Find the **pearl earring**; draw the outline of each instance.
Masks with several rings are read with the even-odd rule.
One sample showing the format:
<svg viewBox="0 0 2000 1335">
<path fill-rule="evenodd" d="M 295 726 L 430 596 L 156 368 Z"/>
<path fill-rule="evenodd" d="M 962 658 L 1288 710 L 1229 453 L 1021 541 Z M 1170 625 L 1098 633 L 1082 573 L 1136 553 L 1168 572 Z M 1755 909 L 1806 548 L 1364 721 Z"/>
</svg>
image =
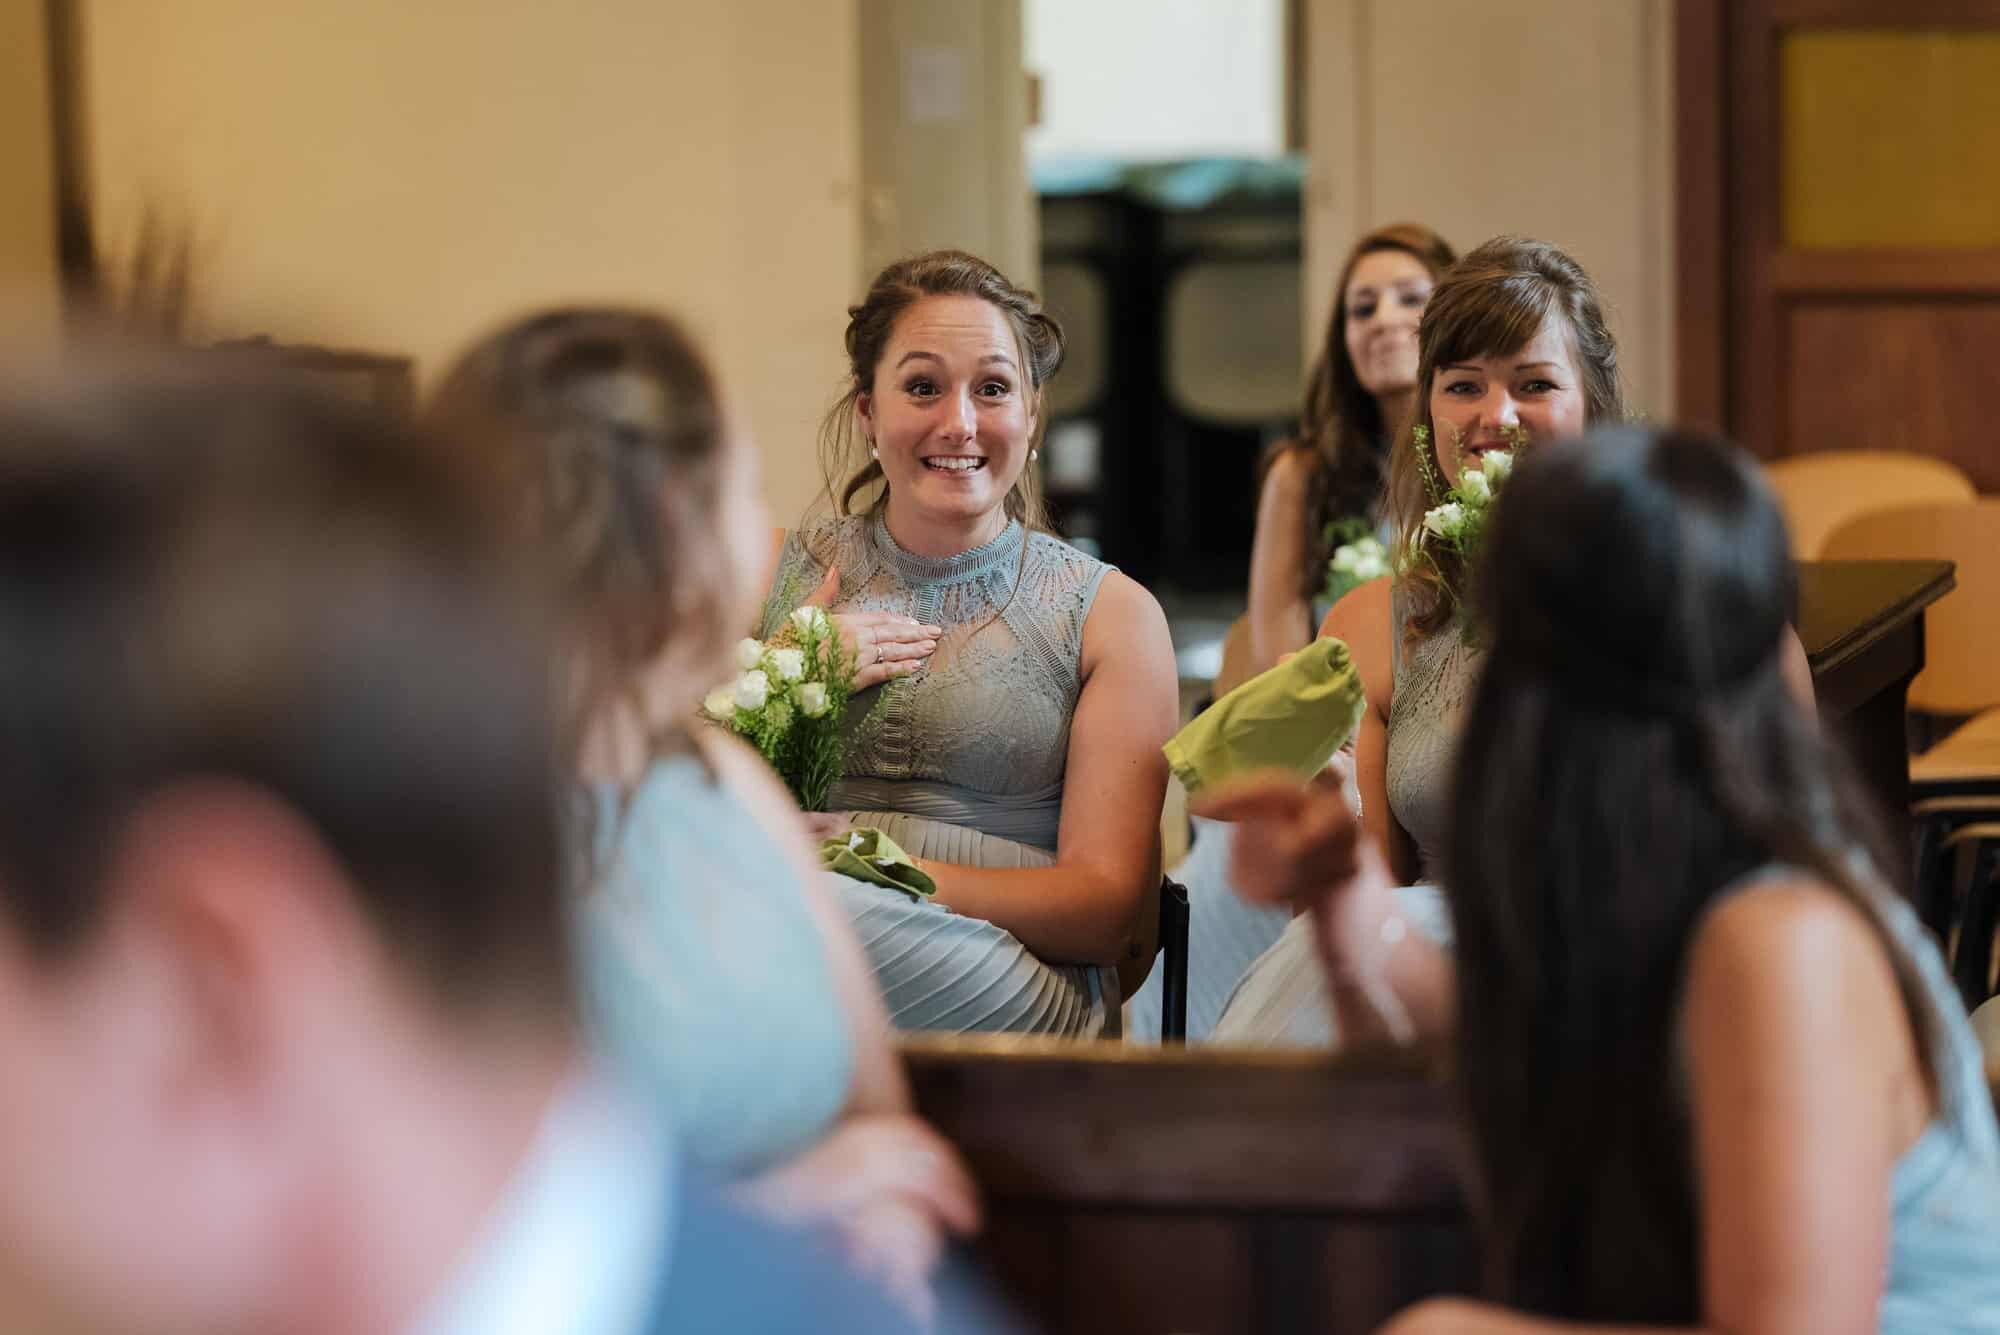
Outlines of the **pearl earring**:
<svg viewBox="0 0 2000 1335">
<path fill-rule="evenodd" d="M 1039 450 L 1035 448 L 1031 448 L 1029 458 L 1031 463 L 1039 459 Z"/>
<path fill-rule="evenodd" d="M 870 450 L 871 459 L 879 460 L 879 452 L 871 443 Z"/>
</svg>

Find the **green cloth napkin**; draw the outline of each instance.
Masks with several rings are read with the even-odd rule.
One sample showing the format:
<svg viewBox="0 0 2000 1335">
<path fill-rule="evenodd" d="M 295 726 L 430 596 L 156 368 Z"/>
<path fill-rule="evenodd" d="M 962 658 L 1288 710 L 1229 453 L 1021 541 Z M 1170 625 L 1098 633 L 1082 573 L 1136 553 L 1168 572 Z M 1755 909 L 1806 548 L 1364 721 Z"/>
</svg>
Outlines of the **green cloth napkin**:
<svg viewBox="0 0 2000 1335">
<path fill-rule="evenodd" d="M 872 827 L 854 827 L 842 835 L 822 841 L 820 853 L 824 867 L 852 878 L 903 891 L 917 897 L 930 897 L 937 891 L 934 880 L 915 865 L 910 856 L 886 834 Z"/>
<path fill-rule="evenodd" d="M 1241 685 L 1213 703 L 1162 747 L 1173 771 L 1190 795 L 1236 776 L 1259 769 L 1282 768 L 1308 779 L 1319 772 L 1356 731 L 1365 709 L 1365 689 L 1344 641 L 1322 637 L 1285 661 Z"/>
</svg>

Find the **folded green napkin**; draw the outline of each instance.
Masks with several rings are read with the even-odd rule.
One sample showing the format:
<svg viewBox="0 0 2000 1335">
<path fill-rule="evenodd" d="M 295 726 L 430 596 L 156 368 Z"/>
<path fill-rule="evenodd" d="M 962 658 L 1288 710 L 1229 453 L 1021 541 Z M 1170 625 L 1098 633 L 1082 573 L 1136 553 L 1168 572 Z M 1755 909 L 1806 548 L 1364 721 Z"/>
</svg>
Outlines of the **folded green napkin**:
<svg viewBox="0 0 2000 1335">
<path fill-rule="evenodd" d="M 1171 768 L 1189 794 L 1250 771 L 1273 768 L 1287 769 L 1307 779 L 1319 772 L 1356 731 L 1366 705 L 1363 684 L 1344 642 L 1327 636 L 1218 699 L 1164 745 Z"/>
<path fill-rule="evenodd" d="M 930 897 L 937 891 L 934 880 L 915 865 L 910 856 L 882 831 L 871 827 L 854 827 L 841 836 L 824 840 L 819 848 L 823 866 L 849 877 L 905 892 L 917 897 Z"/>
</svg>

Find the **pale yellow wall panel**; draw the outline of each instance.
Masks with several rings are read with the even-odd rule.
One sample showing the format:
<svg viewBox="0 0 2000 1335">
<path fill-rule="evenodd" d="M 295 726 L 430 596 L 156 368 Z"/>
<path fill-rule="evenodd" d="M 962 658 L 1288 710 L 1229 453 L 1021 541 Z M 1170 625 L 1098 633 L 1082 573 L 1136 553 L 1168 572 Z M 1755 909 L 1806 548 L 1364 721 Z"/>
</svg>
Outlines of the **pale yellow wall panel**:
<svg viewBox="0 0 2000 1335">
<path fill-rule="evenodd" d="M 202 329 L 217 336 L 257 333 L 415 354 L 426 380 L 474 332 L 537 303 L 606 300 L 666 306 L 682 314 L 708 343 L 764 449 L 767 488 L 781 517 L 798 512 L 813 489 L 811 433 L 834 377 L 859 240 L 854 209 L 857 62 L 854 0 L 742 0 L 726 5 L 627 0 L 558 7 L 535 0 L 342 0 L 342 4 L 272 5 L 265 0 L 84 0 L 94 188 L 114 248 L 147 205 L 183 220 L 196 234 L 194 277 Z"/>
<path fill-rule="evenodd" d="M 11 344 L 47 344 L 61 327 L 55 230 L 54 167 L 51 135 L 44 0 L 0 0 L 0 356 L 9 353 Z"/>
<path fill-rule="evenodd" d="M 1310 345 L 1318 342 L 1341 257 L 1360 232 L 1389 221 L 1410 220 L 1431 224 L 1462 250 L 1502 232 L 1555 241 L 1576 256 L 1599 282 L 1619 344 L 1629 397 L 1636 408 L 1661 418 L 1672 414 L 1672 160 L 1668 0 L 1513 0 L 1503 5 L 1477 5 L 1458 0 L 1303 0 L 1307 7 L 1307 323 Z"/>
<path fill-rule="evenodd" d="M 1020 0 L 860 0 L 862 149 L 864 186 L 863 281 L 885 264 L 912 253 L 943 247 L 966 249 L 990 261 L 1016 282 L 1032 288 L 1038 282 L 1039 252 L 1035 207 L 1026 169 L 1027 95 Z"/>
<path fill-rule="evenodd" d="M 1802 248 L 1944 248 L 2000 246 L 2000 31 L 1800 31 L 1785 35 L 1781 46 L 1783 227 L 1786 244 Z"/>
</svg>

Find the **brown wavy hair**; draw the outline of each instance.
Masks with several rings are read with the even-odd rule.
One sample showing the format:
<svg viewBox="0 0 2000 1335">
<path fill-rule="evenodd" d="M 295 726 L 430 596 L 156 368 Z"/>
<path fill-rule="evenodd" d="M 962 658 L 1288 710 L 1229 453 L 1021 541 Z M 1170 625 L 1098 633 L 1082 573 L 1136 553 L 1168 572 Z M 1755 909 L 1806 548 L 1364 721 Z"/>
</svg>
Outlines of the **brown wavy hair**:
<svg viewBox="0 0 2000 1335">
<path fill-rule="evenodd" d="M 1308 452 L 1312 462 L 1303 512 L 1305 560 L 1299 590 L 1310 602 L 1322 588 L 1331 551 L 1325 532 L 1329 522 L 1353 516 L 1368 516 L 1383 488 L 1382 444 L 1402 424 L 1384 422 L 1378 401 L 1361 385 L 1346 344 L 1346 289 L 1358 262 L 1369 254 L 1395 250 L 1411 255 L 1424 265 L 1436 281 L 1457 258 L 1449 244 L 1431 228 L 1415 223 L 1395 223 L 1376 229 L 1358 240 L 1342 266 L 1319 353 L 1309 374 L 1296 435 L 1271 447 L 1262 463 L 1259 482 L 1280 457 L 1294 450 Z"/>
<path fill-rule="evenodd" d="M 988 302 L 1004 315 L 1016 337 L 1029 380 L 1036 420 L 1030 448 L 1038 448 L 1046 429 L 1044 391 L 1062 364 L 1066 343 L 1059 322 L 1043 311 L 1037 295 L 1015 285 L 989 263 L 964 251 L 939 250 L 893 262 L 876 275 L 861 304 L 849 307 L 844 342 L 848 363 L 848 386 L 823 417 L 818 438 L 825 500 L 836 515 L 852 513 L 855 497 L 885 477 L 855 424 L 855 406 L 860 394 L 873 392 L 876 371 L 900 317 L 926 297 L 971 296 Z M 1031 530 L 1048 528 L 1040 479 L 1030 462 L 1004 500 L 1005 514 Z M 867 508 L 871 511 L 886 502 L 887 488 Z"/>
<path fill-rule="evenodd" d="M 1552 243 L 1504 235 L 1487 242 L 1457 261 L 1430 297 L 1419 328 L 1419 363 L 1411 421 L 1398 433 L 1389 467 L 1388 510 L 1397 535 L 1397 552 L 1406 552 L 1432 502 L 1414 440 L 1417 427 L 1429 437 L 1430 468 L 1438 468 L 1438 446 L 1430 406 L 1431 388 L 1440 365 L 1513 352 L 1533 339 L 1551 319 L 1561 319 L 1584 388 L 1586 426 L 1622 421 L 1626 415 L 1615 341 L 1607 324 L 1595 283 L 1575 260 Z M 1457 593 L 1464 592 L 1466 572 L 1441 555 L 1443 570 L 1415 567 L 1397 577 L 1409 611 L 1404 634 L 1413 639 L 1434 633 L 1450 620 Z"/>
<path fill-rule="evenodd" d="M 692 339 L 668 316 L 640 310 L 566 307 L 526 316 L 483 339 L 457 360 L 433 400 L 433 411 L 451 417 L 481 419 L 512 451 L 527 523 L 547 553 L 572 652 L 566 731 L 573 763 L 594 720 L 620 700 L 636 702 L 642 677 L 671 645 L 695 664 L 722 663 L 733 635 L 730 574 L 715 556 L 714 517 L 718 506 L 726 433 L 716 381 Z M 687 722 L 656 729 L 648 748 L 654 757 L 693 747 Z"/>
</svg>

